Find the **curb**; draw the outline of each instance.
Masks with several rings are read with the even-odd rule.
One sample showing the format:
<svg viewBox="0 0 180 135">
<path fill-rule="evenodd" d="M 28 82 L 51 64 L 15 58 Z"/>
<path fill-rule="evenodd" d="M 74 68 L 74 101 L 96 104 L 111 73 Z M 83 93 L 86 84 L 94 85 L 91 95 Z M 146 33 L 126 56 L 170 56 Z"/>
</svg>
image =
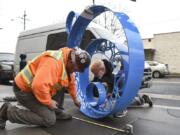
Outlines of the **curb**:
<svg viewBox="0 0 180 135">
<path fill-rule="evenodd" d="M 180 75 L 165 75 L 165 78 L 180 78 Z"/>
</svg>

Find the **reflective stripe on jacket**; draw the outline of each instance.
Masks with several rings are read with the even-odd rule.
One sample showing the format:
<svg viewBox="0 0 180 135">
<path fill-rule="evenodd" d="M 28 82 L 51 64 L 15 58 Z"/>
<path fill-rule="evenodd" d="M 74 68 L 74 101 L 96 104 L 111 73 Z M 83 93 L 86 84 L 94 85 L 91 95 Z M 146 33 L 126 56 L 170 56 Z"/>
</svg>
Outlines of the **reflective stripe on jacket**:
<svg viewBox="0 0 180 135">
<path fill-rule="evenodd" d="M 47 51 L 41 54 L 41 55 L 50 56 L 56 59 L 57 60 L 61 60 L 63 64 L 63 67 L 61 79 L 64 80 L 66 77 L 67 76 L 63 60 L 63 55 L 61 50 L 57 51 Z M 32 79 L 33 81 L 33 76 L 29 66 L 31 64 L 27 64 L 25 67 L 20 73 L 26 82 L 29 86 L 30 87 L 31 87 Z M 31 61 L 35 61 L 38 57 L 36 57 L 36 58 Z"/>
<path fill-rule="evenodd" d="M 65 66 L 67 63 L 69 53 L 71 49 L 70 49 L 66 47 L 56 51 L 47 51 L 43 53 L 28 63 L 24 69 L 16 76 L 15 81 L 17 85 L 22 91 L 29 92 L 33 92 L 33 93 L 38 100 L 43 104 L 50 106 L 52 101 L 51 98 L 59 90 L 63 87 L 65 87 L 69 92 L 73 98 L 74 99 L 76 95 L 76 91 L 75 80 L 74 74 L 68 76 Z"/>
</svg>

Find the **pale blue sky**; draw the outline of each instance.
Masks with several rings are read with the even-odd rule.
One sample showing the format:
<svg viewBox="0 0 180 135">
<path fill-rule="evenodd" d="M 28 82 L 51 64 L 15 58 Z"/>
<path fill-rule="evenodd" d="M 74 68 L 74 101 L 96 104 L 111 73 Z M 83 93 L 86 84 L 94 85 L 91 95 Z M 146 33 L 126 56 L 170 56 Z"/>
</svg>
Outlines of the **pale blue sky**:
<svg viewBox="0 0 180 135">
<path fill-rule="evenodd" d="M 23 22 L 20 18 L 23 14 L 24 10 L 26 10 L 29 21 L 27 21 L 27 29 L 30 29 L 42 26 L 53 24 L 66 19 L 67 14 L 72 10 L 77 12 L 81 12 L 85 7 L 92 4 L 92 0 L 0 0 L 0 28 L 4 29 L 0 29 L 0 51 L 7 51 L 14 52 L 15 50 L 16 43 L 19 32 L 23 31 Z M 142 37 L 146 37 L 150 36 L 154 33 L 178 31 L 180 30 L 180 10 L 179 6 L 180 4 L 179 0 L 137 0 L 137 2 L 131 2 L 128 0 L 95 0 L 96 4 L 100 5 L 104 5 L 112 9 L 117 11 L 121 9 L 128 14 L 138 27 L 141 33 Z"/>
</svg>

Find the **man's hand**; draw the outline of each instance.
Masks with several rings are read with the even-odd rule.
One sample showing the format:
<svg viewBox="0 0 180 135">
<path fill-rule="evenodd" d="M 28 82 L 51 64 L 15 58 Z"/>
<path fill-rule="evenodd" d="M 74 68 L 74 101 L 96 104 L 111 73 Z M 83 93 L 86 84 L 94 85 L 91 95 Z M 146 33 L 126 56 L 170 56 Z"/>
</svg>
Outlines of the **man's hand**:
<svg viewBox="0 0 180 135">
<path fill-rule="evenodd" d="M 81 105 L 80 103 L 76 98 L 74 101 L 74 103 L 79 109 Z"/>
<path fill-rule="evenodd" d="M 53 109 L 53 110 L 58 108 L 58 103 L 54 100 L 52 100 L 51 107 L 49 108 Z"/>
<path fill-rule="evenodd" d="M 108 84 L 105 82 L 101 83 L 106 87 L 108 87 Z"/>
</svg>

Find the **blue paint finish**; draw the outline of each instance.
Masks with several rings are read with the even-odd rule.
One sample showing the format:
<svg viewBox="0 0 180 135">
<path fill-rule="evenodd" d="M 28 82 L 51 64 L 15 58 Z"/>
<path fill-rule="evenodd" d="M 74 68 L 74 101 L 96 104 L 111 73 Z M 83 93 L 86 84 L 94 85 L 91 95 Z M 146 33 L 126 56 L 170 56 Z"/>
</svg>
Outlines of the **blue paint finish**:
<svg viewBox="0 0 180 135">
<path fill-rule="evenodd" d="M 106 96 L 106 91 L 103 84 L 98 82 L 94 82 L 90 83 L 87 87 L 87 88 L 85 96 L 86 101 L 93 107 L 98 107 L 98 106 L 103 104 L 105 102 Z M 99 97 L 97 98 L 98 97 L 94 97 L 93 93 L 94 87 L 96 87 L 98 91 Z"/>
<path fill-rule="evenodd" d="M 66 21 L 67 22 L 69 23 L 66 23 L 66 30 L 69 35 L 72 28 L 73 24 L 71 23 L 73 23 L 73 19 L 76 17 L 76 13 L 72 11 L 68 14 Z M 78 19 L 78 16 L 77 17 Z"/>
<path fill-rule="evenodd" d="M 86 69 L 84 73 L 76 73 L 77 89 L 77 94 L 80 101 L 81 105 L 80 111 L 89 117 L 94 118 L 102 118 L 112 114 L 116 113 L 125 109 L 131 103 L 133 99 L 136 95 L 139 89 L 143 75 L 144 67 L 144 51 L 142 41 L 139 33 L 136 27 L 126 14 L 119 12 L 114 12 L 106 7 L 102 6 L 91 6 L 83 11 L 79 16 L 75 12 L 71 12 L 68 16 L 66 24 L 67 28 L 68 36 L 68 46 L 71 47 L 79 46 L 81 42 L 85 30 L 90 22 L 97 16 L 106 11 L 112 11 L 121 23 L 125 33 L 128 45 L 128 46 L 123 45 L 119 43 L 113 43 L 105 39 L 97 39 L 93 41 L 88 45 L 87 50 L 92 56 L 97 48 L 103 43 L 110 45 L 110 48 L 106 47 L 106 49 L 113 50 L 114 46 L 117 49 L 121 56 L 124 69 L 119 72 L 115 77 L 115 82 L 113 91 L 114 97 L 106 97 L 106 91 L 104 87 L 101 83 L 97 82 L 93 83 L 89 82 L 89 69 Z M 99 95 L 99 97 L 94 97 L 93 92 L 93 87 L 97 87 Z M 122 80 L 123 84 L 121 90 L 118 86 L 118 83 Z M 77 17 L 73 25 L 72 23 L 73 17 Z M 113 60 L 114 55 L 111 59 Z"/>
</svg>

